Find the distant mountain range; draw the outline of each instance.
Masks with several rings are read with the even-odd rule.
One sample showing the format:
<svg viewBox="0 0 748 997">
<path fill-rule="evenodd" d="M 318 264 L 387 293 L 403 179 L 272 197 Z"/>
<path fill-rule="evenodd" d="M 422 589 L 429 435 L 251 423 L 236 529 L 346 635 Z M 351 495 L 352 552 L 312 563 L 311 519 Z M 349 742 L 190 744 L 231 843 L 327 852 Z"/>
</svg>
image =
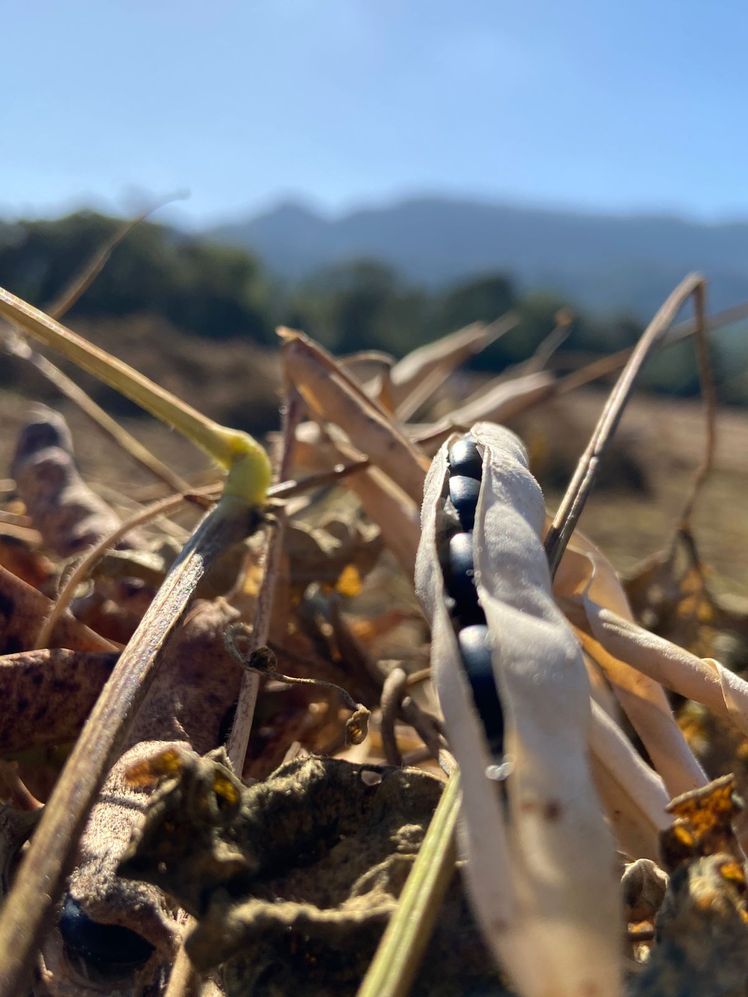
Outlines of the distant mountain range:
<svg viewBox="0 0 748 997">
<path fill-rule="evenodd" d="M 510 273 L 522 288 L 556 289 L 572 301 L 597 312 L 624 312 L 647 318 L 684 274 L 696 268 L 710 278 L 712 308 L 724 307 L 748 298 L 748 222 L 704 223 L 671 216 L 591 214 L 432 197 L 405 200 L 387 207 L 356 210 L 337 218 L 327 218 L 301 203 L 288 202 L 246 221 L 218 227 L 210 232 L 211 237 L 246 248 L 260 257 L 274 274 L 293 282 L 331 264 L 361 258 L 382 260 L 397 269 L 407 280 L 433 288 L 490 272 Z"/>
</svg>

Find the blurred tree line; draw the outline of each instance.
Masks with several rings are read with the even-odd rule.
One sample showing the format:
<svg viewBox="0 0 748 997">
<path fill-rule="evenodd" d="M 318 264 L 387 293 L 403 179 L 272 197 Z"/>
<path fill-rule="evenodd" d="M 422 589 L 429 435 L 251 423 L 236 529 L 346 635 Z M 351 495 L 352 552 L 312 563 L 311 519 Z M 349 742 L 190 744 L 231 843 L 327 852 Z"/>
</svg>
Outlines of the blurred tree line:
<svg viewBox="0 0 748 997">
<path fill-rule="evenodd" d="M 560 364 L 618 350 L 635 342 L 642 328 L 626 316 L 603 318 L 580 313 L 557 293 L 521 290 L 506 274 L 479 275 L 456 286 L 433 292 L 406 284 L 393 269 L 376 261 L 359 260 L 323 269 L 313 277 L 291 288 L 273 281 L 257 260 L 240 250 L 204 241 L 148 221 L 136 226 L 114 250 L 105 268 L 74 307 L 69 320 L 151 315 L 162 317 L 184 332 L 214 339 L 246 337 L 260 344 L 273 344 L 273 328 L 280 323 L 305 330 L 337 354 L 363 349 L 382 349 L 399 356 L 427 341 L 478 320 L 490 321 L 512 310 L 519 318 L 518 326 L 473 362 L 476 368 L 496 371 L 529 357 L 555 326 L 560 312 L 571 318 L 568 336 L 557 356 Z M 122 225 L 122 221 L 87 210 L 56 220 L 0 225 L 0 285 L 41 307 L 49 304 Z M 671 350 L 656 364 L 648 378 L 650 386 L 685 395 L 698 389 L 692 346 L 684 349 Z"/>
</svg>

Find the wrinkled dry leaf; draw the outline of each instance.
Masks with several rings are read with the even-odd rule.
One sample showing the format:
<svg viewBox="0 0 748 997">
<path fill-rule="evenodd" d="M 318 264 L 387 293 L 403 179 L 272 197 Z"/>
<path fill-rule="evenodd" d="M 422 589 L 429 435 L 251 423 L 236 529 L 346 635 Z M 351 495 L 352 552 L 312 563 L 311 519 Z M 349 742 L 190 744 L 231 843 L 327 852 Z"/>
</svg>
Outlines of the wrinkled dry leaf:
<svg viewBox="0 0 748 997">
<path fill-rule="evenodd" d="M 744 997 L 748 978 L 748 921 L 745 904 L 745 879 L 741 866 L 729 855 L 714 855 L 683 866 L 672 876 L 664 901 L 656 920 L 656 944 L 641 973 L 632 979 L 631 997 L 704 997 L 714 995 L 722 997 Z"/>
<path fill-rule="evenodd" d="M 735 778 L 730 774 L 714 780 L 706 786 L 681 795 L 672 800 L 667 810 L 674 815 L 673 824 L 662 833 L 662 848 L 663 858 L 668 871 L 673 871 L 682 863 L 697 857 L 703 857 L 720 852 L 732 854 L 736 861 L 743 861 L 743 856 L 733 830 L 733 823 L 743 808 L 735 796 Z"/>
<path fill-rule="evenodd" d="M 122 880 L 115 870 L 129 842 L 133 826 L 149 800 L 147 788 L 130 785 L 124 777 L 125 770 L 168 746 L 191 745 L 203 753 L 221 743 L 239 690 L 242 670 L 225 648 L 223 630 L 238 614 L 221 599 L 213 602 L 197 601 L 164 649 L 162 664 L 146 702 L 135 718 L 123 755 L 114 765 L 91 812 L 79 846 L 76 864 L 69 881 L 67 894 L 97 923 L 122 925 L 143 938 L 157 950 L 142 972 L 155 972 L 161 960 L 172 956 L 179 929 L 171 906 L 157 889 Z M 58 934 L 53 932 L 44 950 L 52 961 L 60 942 Z M 58 969 L 58 983 L 64 982 L 64 969 Z"/>
<path fill-rule="evenodd" d="M 0 566 L 0 653 L 9 654 L 30 649 L 33 645 L 41 623 L 51 612 L 53 603 L 38 591 Z M 56 647 L 62 647 L 80 651 L 116 651 L 116 646 L 66 613 L 59 621 L 52 635 L 52 644 Z"/>
<path fill-rule="evenodd" d="M 137 833 L 122 867 L 123 874 L 158 883 L 197 917 L 197 926 L 187 939 L 187 952 L 201 970 L 221 964 L 223 984 L 229 997 L 255 993 L 276 997 L 290 993 L 318 997 L 332 992 L 353 995 L 403 885 L 441 791 L 441 782 L 417 770 L 355 764 L 328 758 L 303 757 L 284 765 L 264 781 L 246 789 L 231 773 L 221 752 L 202 759 L 182 752 L 177 771 L 153 796 L 144 825 Z M 489 987 L 501 994 L 494 972 L 456 893 L 444 910 L 444 923 L 428 954 L 424 974 L 413 993 L 461 995 L 465 986 Z M 465 968 L 461 981 L 446 979 L 442 966 L 446 951 Z"/>
<path fill-rule="evenodd" d="M 5 755 L 45 744 L 60 744 L 74 739 L 96 700 L 118 657 L 117 653 L 94 653 L 62 649 L 48 650 L 44 649 L 0 656 L 0 701 L 4 705 L 0 714 L 0 754 Z"/>
</svg>

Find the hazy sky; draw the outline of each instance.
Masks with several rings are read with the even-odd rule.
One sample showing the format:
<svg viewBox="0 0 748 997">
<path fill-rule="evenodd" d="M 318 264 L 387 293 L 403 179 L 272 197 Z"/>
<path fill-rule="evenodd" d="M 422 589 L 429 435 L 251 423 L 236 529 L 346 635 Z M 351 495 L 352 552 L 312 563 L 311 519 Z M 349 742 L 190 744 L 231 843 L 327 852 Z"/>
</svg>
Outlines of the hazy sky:
<svg viewBox="0 0 748 997">
<path fill-rule="evenodd" d="M 421 191 L 615 210 L 679 211 L 704 217 L 748 216 L 748 153 L 746 51 L 748 47 L 748 7 L 743 2 L 528 0 L 233 0 L 30 0 L 0 0 L 0 214 L 43 214 L 87 202 L 127 211 L 139 202 L 134 191 L 160 194 L 186 187 L 192 196 L 178 212 L 193 223 L 238 217 L 296 193 L 333 212 Z"/>
</svg>

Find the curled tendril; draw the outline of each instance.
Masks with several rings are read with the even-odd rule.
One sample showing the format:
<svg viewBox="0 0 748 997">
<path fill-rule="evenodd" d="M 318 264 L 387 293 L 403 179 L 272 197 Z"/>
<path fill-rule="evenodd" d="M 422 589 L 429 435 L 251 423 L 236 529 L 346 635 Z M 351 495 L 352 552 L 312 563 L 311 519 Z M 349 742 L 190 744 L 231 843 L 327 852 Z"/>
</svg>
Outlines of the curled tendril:
<svg viewBox="0 0 748 997">
<path fill-rule="evenodd" d="M 245 668 L 286 684 L 314 686 L 332 689 L 340 695 L 345 705 L 352 713 L 346 723 L 346 740 L 352 744 L 361 744 L 368 734 L 368 722 L 370 715 L 370 710 L 360 703 L 356 702 L 344 688 L 330 681 L 306 677 L 296 677 L 283 674 L 278 669 L 277 657 L 270 647 L 263 645 L 252 649 L 252 632 L 250 627 L 241 621 L 226 627 L 224 631 L 224 642 L 229 654 Z"/>
</svg>

